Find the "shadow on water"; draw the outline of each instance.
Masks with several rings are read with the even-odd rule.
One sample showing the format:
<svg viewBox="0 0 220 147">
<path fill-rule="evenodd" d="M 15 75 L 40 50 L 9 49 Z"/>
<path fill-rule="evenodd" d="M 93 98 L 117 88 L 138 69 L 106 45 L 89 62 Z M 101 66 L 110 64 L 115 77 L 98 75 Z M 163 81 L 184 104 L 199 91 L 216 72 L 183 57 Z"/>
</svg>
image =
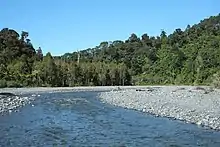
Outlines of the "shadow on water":
<svg viewBox="0 0 220 147">
<path fill-rule="evenodd" d="M 182 122 L 165 118 L 158 118 L 148 114 L 116 107 L 106 104 L 101 103 L 96 97 L 99 92 L 70 92 L 66 93 L 44 93 L 31 104 L 20 109 L 20 111 L 12 114 L 0 117 L 0 146 L 10 147 L 15 146 L 40 146 L 74 146 L 78 147 L 83 146 L 109 146 L 113 147 L 132 146 L 151 146 L 168 147 L 199 146 L 220 147 L 220 132 L 203 128 L 200 128 L 195 125 L 190 124 L 186 124 Z"/>
</svg>

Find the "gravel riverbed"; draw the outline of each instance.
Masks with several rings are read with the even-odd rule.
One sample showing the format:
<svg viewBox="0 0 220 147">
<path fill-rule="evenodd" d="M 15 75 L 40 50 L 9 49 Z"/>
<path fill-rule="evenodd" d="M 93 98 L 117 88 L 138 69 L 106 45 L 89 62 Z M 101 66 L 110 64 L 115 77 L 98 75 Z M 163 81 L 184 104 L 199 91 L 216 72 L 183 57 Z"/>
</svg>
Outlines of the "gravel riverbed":
<svg viewBox="0 0 220 147">
<path fill-rule="evenodd" d="M 148 86 L 150 87 L 142 86 L 126 86 L 122 87 L 106 86 L 101 87 L 72 87 L 44 88 L 40 87 L 32 88 L 8 88 L 0 89 L 0 93 L 7 92 L 15 94 L 15 96 L 10 96 L 0 95 L 0 114 L 3 114 L 5 112 L 9 112 L 17 111 L 17 108 L 31 103 L 31 101 L 37 98 L 42 93 L 48 92 L 49 93 L 59 92 L 80 91 L 99 91 L 99 97 L 103 102 L 122 107 L 130 109 L 133 109 L 148 113 L 153 114 L 157 116 L 168 117 L 185 121 L 190 123 L 194 123 L 198 125 L 210 127 L 210 128 L 220 130 L 220 90 L 212 90 L 208 87 L 183 86 Z M 30 94 L 28 97 L 24 94 Z"/>
<path fill-rule="evenodd" d="M 181 86 L 164 86 L 160 87 L 152 86 L 150 87 L 142 87 L 140 88 L 115 90 L 108 92 L 101 92 L 99 96 L 102 101 L 113 105 L 122 107 L 130 109 L 133 109 L 148 113 L 153 114 L 157 116 L 167 117 L 184 121 L 188 123 L 194 123 L 201 126 L 205 126 L 213 129 L 220 130 L 220 90 L 213 90 L 208 87 Z"/>
<path fill-rule="evenodd" d="M 54 87 L 56 88 L 48 87 L 44 87 L 26 88 L 0 88 L 0 115 L 2 115 L 8 113 L 15 112 L 19 110 L 18 108 L 27 105 L 25 104 L 29 104 L 38 97 L 39 97 L 41 93 L 49 93 L 62 92 L 81 91 L 104 91 L 112 89 L 116 88 L 115 87 L 109 86 L 107 87 Z"/>
<path fill-rule="evenodd" d="M 14 111 L 17 111 L 17 108 L 25 105 L 30 103 L 32 99 L 33 101 L 34 97 L 28 97 L 12 96 L 0 96 L 0 114 L 2 114 L 8 112 L 10 113 Z"/>
</svg>

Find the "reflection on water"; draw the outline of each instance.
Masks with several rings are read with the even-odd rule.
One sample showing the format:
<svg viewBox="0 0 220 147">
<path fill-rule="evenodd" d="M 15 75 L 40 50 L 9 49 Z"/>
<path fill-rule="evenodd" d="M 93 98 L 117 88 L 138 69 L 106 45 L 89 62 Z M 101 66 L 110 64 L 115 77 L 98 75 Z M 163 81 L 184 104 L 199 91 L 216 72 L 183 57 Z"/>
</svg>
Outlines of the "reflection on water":
<svg viewBox="0 0 220 147">
<path fill-rule="evenodd" d="M 52 93 L 44 94 L 31 104 L 21 108 L 19 112 L 14 113 L 0 117 L 0 146 L 6 147 L 43 146 L 74 146 L 78 147 L 83 146 L 113 146 L 117 147 L 128 146 L 152 146 L 167 147 L 198 146 L 220 147 L 220 132 L 216 132 L 212 130 L 201 128 L 191 124 L 187 124 L 175 120 L 171 120 L 164 118 L 159 118 L 146 114 L 131 110 L 128 110 L 100 103 L 96 98 L 97 92 L 70 92 L 68 93 Z"/>
</svg>

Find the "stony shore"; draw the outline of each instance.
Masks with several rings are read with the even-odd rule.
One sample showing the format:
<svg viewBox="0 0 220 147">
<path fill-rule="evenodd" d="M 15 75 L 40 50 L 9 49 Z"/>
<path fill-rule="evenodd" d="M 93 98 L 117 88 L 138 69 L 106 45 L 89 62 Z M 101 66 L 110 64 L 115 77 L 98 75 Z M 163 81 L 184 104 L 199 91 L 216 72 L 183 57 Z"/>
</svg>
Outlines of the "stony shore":
<svg viewBox="0 0 220 147">
<path fill-rule="evenodd" d="M 17 107 L 23 106 L 26 104 L 28 104 L 42 93 L 48 92 L 50 93 L 57 92 L 80 91 L 100 91 L 99 96 L 102 101 L 113 105 L 122 107 L 130 109 L 133 109 L 148 113 L 153 114 L 157 116 L 168 117 L 185 121 L 191 123 L 193 123 L 204 126 L 207 126 L 211 128 L 220 130 L 220 90 L 212 90 L 208 87 L 181 86 L 129 86 L 121 87 L 107 86 L 105 87 L 80 87 L 46 88 L 10 88 L 0 89 L 0 93 L 5 92 L 16 94 L 17 96 L 0 96 L 0 114 L 4 112 L 9 112 L 16 111 Z M 30 94 L 31 96 L 26 97 L 25 94 Z"/>
<path fill-rule="evenodd" d="M 154 87 L 146 87 L 131 89 L 124 89 L 116 91 L 104 92 L 100 93 L 99 97 L 100 97 L 102 101 L 113 105 L 122 107 L 124 108 L 133 109 L 163 117 L 167 117 L 175 119 L 182 120 L 188 123 L 194 123 L 198 125 L 205 126 L 213 129 L 220 130 L 220 90 L 214 90 L 208 87 L 179 86 L 168 86 L 158 87 Z"/>
<path fill-rule="evenodd" d="M 115 89 L 115 87 L 110 86 L 106 87 L 102 86 L 104 87 L 58 87 L 54 88 L 48 87 L 44 87 L 26 88 L 4 88 L 0 89 L 0 114 L 10 113 L 19 109 L 16 108 L 20 107 L 25 106 L 23 105 L 29 104 L 42 93 L 48 92 L 49 93 L 60 92 L 79 91 L 103 91 Z M 126 88 L 130 88 L 128 87 L 123 87 Z M 28 97 L 27 95 L 28 93 Z"/>
</svg>

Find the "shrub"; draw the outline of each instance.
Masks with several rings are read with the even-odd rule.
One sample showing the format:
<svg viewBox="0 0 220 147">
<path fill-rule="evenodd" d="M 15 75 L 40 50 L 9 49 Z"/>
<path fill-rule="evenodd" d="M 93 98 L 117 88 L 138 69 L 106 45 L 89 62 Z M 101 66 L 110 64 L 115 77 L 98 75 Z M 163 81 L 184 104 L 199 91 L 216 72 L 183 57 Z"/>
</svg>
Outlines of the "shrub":
<svg viewBox="0 0 220 147">
<path fill-rule="evenodd" d="M 7 84 L 6 80 L 0 80 L 0 88 L 4 88 L 7 87 Z"/>
<path fill-rule="evenodd" d="M 12 88 L 19 88 L 23 86 L 19 83 L 15 81 L 7 81 L 7 87 Z"/>
<path fill-rule="evenodd" d="M 212 87 L 213 86 L 216 88 L 220 88 L 220 72 L 217 72 L 217 73 L 213 75 L 212 83 Z"/>
</svg>

